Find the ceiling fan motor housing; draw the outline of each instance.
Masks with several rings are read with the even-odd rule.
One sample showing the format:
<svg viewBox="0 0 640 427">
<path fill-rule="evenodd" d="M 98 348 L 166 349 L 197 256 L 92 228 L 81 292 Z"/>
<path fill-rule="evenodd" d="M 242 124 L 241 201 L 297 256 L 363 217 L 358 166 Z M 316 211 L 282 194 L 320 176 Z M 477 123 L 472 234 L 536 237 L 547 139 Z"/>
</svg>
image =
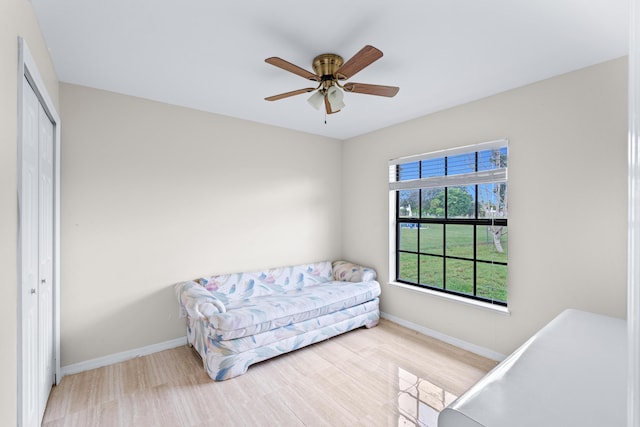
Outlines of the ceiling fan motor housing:
<svg viewBox="0 0 640 427">
<path fill-rule="evenodd" d="M 317 75 L 323 79 L 321 80 L 329 80 L 335 79 L 334 75 L 337 70 L 342 66 L 344 62 L 342 57 L 336 54 L 322 54 L 315 57 L 313 61 L 313 68 Z"/>
</svg>

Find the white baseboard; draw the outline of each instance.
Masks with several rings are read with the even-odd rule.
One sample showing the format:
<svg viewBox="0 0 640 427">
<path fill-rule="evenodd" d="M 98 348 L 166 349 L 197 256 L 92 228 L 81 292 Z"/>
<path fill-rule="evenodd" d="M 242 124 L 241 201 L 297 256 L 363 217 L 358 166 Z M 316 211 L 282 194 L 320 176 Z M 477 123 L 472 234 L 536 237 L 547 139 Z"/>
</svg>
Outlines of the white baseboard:
<svg viewBox="0 0 640 427">
<path fill-rule="evenodd" d="M 186 337 L 179 338 L 131 350 L 97 358 L 61 367 L 61 378 L 66 375 L 70 375 L 110 365 L 139 357 L 182 346 L 187 345 L 187 341 Z M 442 333 L 408 321 L 385 312 L 381 312 L 381 317 L 389 320 L 402 326 L 420 333 L 482 356 L 493 360 L 500 361 L 504 360 L 506 356 L 489 349 L 455 338 Z"/>
<path fill-rule="evenodd" d="M 138 357 L 182 346 L 187 344 L 187 336 L 151 345 L 118 353 L 97 358 L 69 365 L 62 366 L 60 372 L 61 378 L 65 376 L 110 365 L 132 359 Z"/>
<path fill-rule="evenodd" d="M 408 321 L 390 314 L 381 311 L 381 317 L 389 320 L 400 325 L 425 335 L 455 346 L 465 350 L 479 355 L 499 362 L 505 359 L 505 355 L 483 347 L 458 339 L 431 329 Z"/>
</svg>

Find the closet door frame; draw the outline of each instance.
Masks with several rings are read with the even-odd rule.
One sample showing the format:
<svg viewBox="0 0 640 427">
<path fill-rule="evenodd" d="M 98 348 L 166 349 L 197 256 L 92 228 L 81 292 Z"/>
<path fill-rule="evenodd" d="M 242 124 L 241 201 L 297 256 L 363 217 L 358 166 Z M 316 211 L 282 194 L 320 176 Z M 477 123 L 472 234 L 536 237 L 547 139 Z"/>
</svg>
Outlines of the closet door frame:
<svg viewBox="0 0 640 427">
<path fill-rule="evenodd" d="M 60 370 L 60 252 L 60 127 L 61 121 L 54 104 L 49 95 L 39 72 L 35 61 L 26 42 L 22 37 L 18 37 L 18 91 L 17 114 L 18 118 L 17 135 L 18 153 L 21 153 L 23 124 L 22 110 L 23 104 L 23 79 L 26 78 L 39 100 L 45 112 L 53 124 L 53 238 L 53 282 L 52 286 L 53 298 L 53 338 L 54 366 L 54 384 L 58 384 L 61 379 Z M 23 240 L 22 229 L 18 223 L 19 233 L 17 237 L 18 253 L 17 274 L 18 272 L 17 291 L 18 296 L 17 307 L 18 314 L 17 355 L 17 379 L 18 383 L 17 406 L 18 425 L 22 425 L 22 353 L 22 325 L 23 319 L 21 294 L 22 279 L 20 249 Z M 18 156 L 18 183 L 21 183 L 22 166 Z M 22 191 L 19 184 L 17 192 Z"/>
</svg>

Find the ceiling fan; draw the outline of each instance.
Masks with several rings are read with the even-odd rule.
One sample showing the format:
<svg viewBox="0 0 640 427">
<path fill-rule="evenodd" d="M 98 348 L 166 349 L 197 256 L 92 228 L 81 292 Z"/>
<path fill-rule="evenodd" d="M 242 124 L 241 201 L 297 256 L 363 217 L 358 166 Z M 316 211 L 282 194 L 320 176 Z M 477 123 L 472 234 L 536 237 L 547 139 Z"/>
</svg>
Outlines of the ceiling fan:
<svg viewBox="0 0 640 427">
<path fill-rule="evenodd" d="M 336 54 L 327 53 L 316 56 L 312 63 L 315 74 L 282 59 L 277 57 L 265 58 L 265 62 L 310 80 L 318 82 L 318 86 L 300 89 L 268 97 L 264 100 L 274 101 L 308 92 L 314 92 L 307 101 L 315 108 L 319 110 L 323 103 L 328 114 L 336 113 L 342 109 L 345 105 L 343 101 L 343 91 L 348 92 L 389 97 L 395 96 L 399 90 L 398 87 L 349 82 L 341 85 L 340 80 L 347 80 L 366 67 L 383 56 L 383 52 L 372 46 L 366 45 L 345 63 L 342 57 Z"/>
</svg>

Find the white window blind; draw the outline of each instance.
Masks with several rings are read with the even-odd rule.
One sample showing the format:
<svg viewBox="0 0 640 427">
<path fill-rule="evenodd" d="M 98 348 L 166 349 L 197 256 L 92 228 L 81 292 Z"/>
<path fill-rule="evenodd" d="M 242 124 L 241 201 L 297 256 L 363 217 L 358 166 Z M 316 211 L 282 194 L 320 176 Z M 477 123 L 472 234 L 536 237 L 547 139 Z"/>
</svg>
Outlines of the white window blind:
<svg viewBox="0 0 640 427">
<path fill-rule="evenodd" d="M 474 184 L 483 184 L 503 182 L 507 182 L 507 165 L 494 157 L 498 153 L 506 152 L 508 144 L 507 138 L 493 141 L 456 148 L 394 159 L 389 161 L 389 187 L 390 191 L 424 188 L 453 187 Z"/>
</svg>

